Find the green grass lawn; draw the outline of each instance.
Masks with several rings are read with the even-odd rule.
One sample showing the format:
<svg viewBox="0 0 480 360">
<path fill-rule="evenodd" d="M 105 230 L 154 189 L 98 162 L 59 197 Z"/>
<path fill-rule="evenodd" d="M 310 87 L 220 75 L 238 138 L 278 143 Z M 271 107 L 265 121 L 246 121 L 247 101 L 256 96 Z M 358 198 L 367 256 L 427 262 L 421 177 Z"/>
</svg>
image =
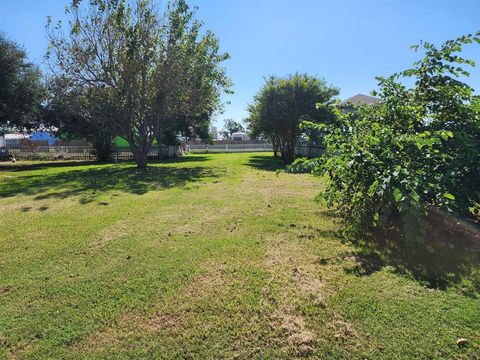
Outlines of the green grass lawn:
<svg viewBox="0 0 480 360">
<path fill-rule="evenodd" d="M 352 246 L 340 242 L 338 221 L 324 208 L 313 200 L 322 187 L 322 181 L 307 174 L 275 174 L 278 164 L 273 157 L 263 154 L 222 154 L 189 156 L 175 161 L 151 164 L 146 174 L 136 170 L 134 164 L 31 163 L 2 165 L 0 175 L 0 358 L 66 359 L 143 358 L 235 358 L 252 359 L 308 357 L 327 359 L 430 359 L 443 358 L 480 359 L 480 300 L 453 288 L 443 290 L 426 288 L 410 277 L 398 274 L 388 265 L 364 275 L 353 270 L 360 260 Z M 458 338 L 468 339 L 467 347 L 457 347 Z"/>
</svg>

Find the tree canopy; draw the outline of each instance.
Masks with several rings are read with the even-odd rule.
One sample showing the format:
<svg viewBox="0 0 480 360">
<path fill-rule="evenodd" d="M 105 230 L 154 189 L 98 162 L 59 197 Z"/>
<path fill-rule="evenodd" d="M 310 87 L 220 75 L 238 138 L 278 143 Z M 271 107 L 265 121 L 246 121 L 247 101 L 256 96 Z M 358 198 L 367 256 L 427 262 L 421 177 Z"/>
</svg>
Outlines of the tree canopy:
<svg viewBox="0 0 480 360">
<path fill-rule="evenodd" d="M 294 148 L 302 133 L 300 125 L 303 121 L 326 122 L 331 120 L 331 116 L 324 106 L 317 106 L 321 104 L 329 104 L 335 96 L 339 94 L 339 90 L 335 87 L 328 85 L 325 80 L 305 74 L 296 74 L 283 77 L 272 76 L 266 80 L 265 84 L 256 95 L 253 102 L 248 108 L 249 116 L 247 120 L 251 133 L 255 136 L 262 135 L 270 139 L 275 149 L 275 153 L 279 152 L 283 161 L 290 164 L 294 159 Z"/>
<path fill-rule="evenodd" d="M 217 38 L 210 32 L 201 32 L 202 23 L 196 20 L 192 11 L 185 0 L 177 0 L 169 2 L 166 12 L 161 14 L 153 0 L 117 0 L 113 1 L 97 0 L 85 4 L 78 0 L 74 0 L 66 10 L 69 20 L 67 33 L 63 32 L 61 23 L 49 27 L 50 50 L 47 57 L 50 61 L 53 76 L 67 79 L 69 86 L 65 91 L 93 95 L 99 110 L 104 112 L 96 119 L 101 119 L 105 128 L 112 134 L 122 136 L 128 141 L 138 166 L 142 168 L 146 167 L 148 153 L 155 137 L 161 138 L 162 132 L 175 132 L 181 127 L 191 129 L 208 127 L 211 115 L 220 106 L 219 97 L 222 91 L 228 91 L 230 83 L 221 64 L 229 55 L 220 51 Z"/>
<path fill-rule="evenodd" d="M 26 53 L 19 45 L 14 42 L 8 40 L 4 35 L 0 33 L 0 127 L 8 127 L 17 128 L 34 126 L 38 119 L 45 93 L 45 89 L 42 83 L 42 76 L 38 67 L 28 61 Z"/>
<path fill-rule="evenodd" d="M 79 137 L 88 139 L 92 144 L 95 150 L 97 161 L 108 161 L 112 152 L 114 137 L 107 126 L 110 115 L 102 102 L 97 102 L 96 95 L 97 89 L 94 87 L 73 87 L 68 83 L 68 79 L 61 77 L 52 77 L 48 83 L 49 93 L 48 100 L 44 108 L 44 112 L 43 119 L 45 123 L 57 129 L 58 134 L 65 138 L 72 138 Z"/>
</svg>

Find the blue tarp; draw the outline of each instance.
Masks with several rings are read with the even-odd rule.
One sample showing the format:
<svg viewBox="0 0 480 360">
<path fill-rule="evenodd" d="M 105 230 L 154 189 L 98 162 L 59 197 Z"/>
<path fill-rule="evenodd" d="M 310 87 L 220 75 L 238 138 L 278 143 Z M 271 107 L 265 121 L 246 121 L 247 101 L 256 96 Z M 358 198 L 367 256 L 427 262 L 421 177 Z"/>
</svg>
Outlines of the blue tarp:
<svg viewBox="0 0 480 360">
<path fill-rule="evenodd" d="M 48 144 L 51 145 L 56 141 L 59 139 L 52 134 L 52 133 L 45 131 L 37 131 L 32 134 L 30 138 L 32 140 L 39 141 L 37 140 L 48 141 Z"/>
</svg>

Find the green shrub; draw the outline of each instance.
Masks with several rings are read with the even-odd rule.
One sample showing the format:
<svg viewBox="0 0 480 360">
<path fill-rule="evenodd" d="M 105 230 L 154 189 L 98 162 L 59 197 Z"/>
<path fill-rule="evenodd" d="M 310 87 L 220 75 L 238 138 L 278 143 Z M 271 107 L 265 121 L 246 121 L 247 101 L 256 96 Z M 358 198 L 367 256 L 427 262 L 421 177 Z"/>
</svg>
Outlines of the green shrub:
<svg viewBox="0 0 480 360">
<path fill-rule="evenodd" d="M 415 50 L 424 49 L 424 58 L 415 63 L 413 68 L 386 78 L 379 78 L 379 91 L 374 94 L 382 100 L 376 104 L 359 107 L 353 112 L 345 114 L 337 112 L 338 122 L 333 126 L 304 123 L 305 127 L 317 129 L 325 133 L 326 154 L 322 158 L 309 161 L 299 160 L 292 166 L 293 170 L 308 168 L 318 175 L 328 174 L 330 180 L 326 189 L 320 196 L 332 207 L 336 208 L 345 221 L 345 233 L 349 236 L 365 235 L 395 224 L 402 229 L 403 236 L 411 243 L 423 243 L 425 236 L 425 222 L 431 208 L 440 208 L 457 215 L 470 216 L 473 208 L 477 208 L 480 197 L 480 99 L 474 95 L 473 89 L 460 79 L 469 75 L 463 66 L 474 66 L 474 62 L 458 56 L 464 45 L 474 42 L 480 43 L 479 34 L 448 41 L 438 48 L 429 43 L 422 42 Z M 411 88 L 406 86 L 412 79 L 414 84 Z"/>
</svg>

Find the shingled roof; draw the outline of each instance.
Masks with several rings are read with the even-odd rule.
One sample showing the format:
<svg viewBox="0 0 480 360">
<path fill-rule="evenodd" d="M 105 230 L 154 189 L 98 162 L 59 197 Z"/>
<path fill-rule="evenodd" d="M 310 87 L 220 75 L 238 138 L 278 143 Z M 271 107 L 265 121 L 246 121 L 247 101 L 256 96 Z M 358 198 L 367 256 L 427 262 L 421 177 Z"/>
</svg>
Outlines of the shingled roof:
<svg viewBox="0 0 480 360">
<path fill-rule="evenodd" d="M 339 105 L 340 107 L 344 106 L 353 105 L 351 104 L 356 105 L 373 104 L 381 100 L 378 98 L 362 94 L 358 94 L 356 95 L 351 97 L 347 99 L 342 101 Z"/>
</svg>

